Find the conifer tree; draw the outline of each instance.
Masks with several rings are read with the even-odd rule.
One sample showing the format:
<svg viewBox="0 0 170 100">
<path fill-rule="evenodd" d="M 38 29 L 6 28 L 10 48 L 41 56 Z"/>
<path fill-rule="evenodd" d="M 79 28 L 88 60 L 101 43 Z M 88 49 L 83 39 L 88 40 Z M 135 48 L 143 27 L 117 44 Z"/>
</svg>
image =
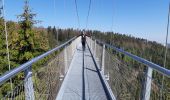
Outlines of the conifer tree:
<svg viewBox="0 0 170 100">
<path fill-rule="evenodd" d="M 22 63 L 23 63 L 31 59 L 32 57 L 33 59 L 34 45 L 34 36 L 33 25 L 37 22 L 34 19 L 34 17 L 37 15 L 33 13 L 32 12 L 29 7 L 28 2 L 27 0 L 25 2 L 24 10 L 23 14 L 19 15 L 18 18 L 20 19 L 19 22 L 20 28 L 21 28 L 19 32 L 19 39 L 18 43 L 19 41 L 18 45 L 19 53 L 18 58 L 21 64 Z"/>
</svg>

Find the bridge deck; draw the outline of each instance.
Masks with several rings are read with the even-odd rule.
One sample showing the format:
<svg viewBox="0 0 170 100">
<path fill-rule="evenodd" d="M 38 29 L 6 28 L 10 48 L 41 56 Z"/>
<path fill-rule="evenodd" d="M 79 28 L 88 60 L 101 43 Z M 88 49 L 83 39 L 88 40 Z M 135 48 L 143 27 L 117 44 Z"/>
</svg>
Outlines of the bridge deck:
<svg viewBox="0 0 170 100">
<path fill-rule="evenodd" d="M 73 57 L 72 61 L 70 65 L 70 68 L 64 80 L 58 95 L 57 98 L 57 100 L 107 100 L 107 97 L 100 79 L 94 63 L 93 61 L 88 47 L 87 46 L 83 54 L 83 52 L 81 43 L 80 42 L 77 46 L 77 48 Z"/>
</svg>

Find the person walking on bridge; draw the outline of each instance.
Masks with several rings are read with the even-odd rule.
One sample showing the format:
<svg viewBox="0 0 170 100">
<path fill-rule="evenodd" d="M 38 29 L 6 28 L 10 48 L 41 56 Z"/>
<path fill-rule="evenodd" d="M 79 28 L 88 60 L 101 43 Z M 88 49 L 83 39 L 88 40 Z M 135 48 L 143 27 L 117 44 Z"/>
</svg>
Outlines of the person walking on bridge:
<svg viewBox="0 0 170 100">
<path fill-rule="evenodd" d="M 85 50 L 86 40 L 86 35 L 84 31 L 83 32 L 81 35 L 81 39 L 82 45 L 83 50 Z"/>
</svg>

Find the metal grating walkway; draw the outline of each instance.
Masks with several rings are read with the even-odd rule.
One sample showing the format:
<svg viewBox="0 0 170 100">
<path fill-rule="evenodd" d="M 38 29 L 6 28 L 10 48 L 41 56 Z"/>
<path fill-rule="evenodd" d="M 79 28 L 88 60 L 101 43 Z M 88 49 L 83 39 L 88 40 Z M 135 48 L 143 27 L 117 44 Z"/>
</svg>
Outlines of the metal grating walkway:
<svg viewBox="0 0 170 100">
<path fill-rule="evenodd" d="M 92 58 L 88 47 L 86 45 L 86 48 L 84 52 L 83 52 L 81 43 L 79 41 L 79 43 L 76 50 L 71 63 L 70 68 L 64 80 L 58 95 L 56 99 L 57 100 L 107 100 L 107 96 L 103 87 L 102 83 L 100 79 L 94 63 Z"/>
</svg>

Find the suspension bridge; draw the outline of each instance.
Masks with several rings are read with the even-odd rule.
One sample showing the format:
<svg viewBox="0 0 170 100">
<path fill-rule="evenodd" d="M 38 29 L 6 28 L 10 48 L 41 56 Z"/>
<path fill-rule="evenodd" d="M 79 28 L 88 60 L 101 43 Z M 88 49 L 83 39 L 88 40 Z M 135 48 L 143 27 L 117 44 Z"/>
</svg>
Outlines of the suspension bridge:
<svg viewBox="0 0 170 100">
<path fill-rule="evenodd" d="M 84 100 L 88 99 L 93 100 L 114 100 L 123 98 L 126 99 L 135 99 L 136 93 L 133 92 L 138 90 L 138 86 L 142 87 L 138 95 L 137 99 L 149 100 L 154 88 L 158 88 L 154 79 L 152 79 L 152 75 L 153 71 L 158 72 L 166 77 L 170 77 L 170 70 L 164 68 L 158 65 L 139 57 L 117 48 L 108 44 L 106 44 L 97 40 L 92 40 L 91 38 L 87 38 L 86 47 L 84 51 L 81 44 L 81 37 L 75 37 L 63 44 L 43 54 L 12 70 L 8 72 L 0 77 L 0 83 L 1 85 L 10 79 L 16 76 L 23 71 L 25 74 L 25 78 L 21 84 L 20 84 L 12 91 L 1 100 L 10 98 L 18 100 L 26 99 L 27 100 L 38 100 L 40 99 L 45 100 L 49 99 L 50 100 Z M 141 74 L 144 79 L 144 83 L 138 83 L 133 68 L 130 72 L 127 66 L 117 61 L 117 59 L 111 54 L 110 49 L 112 49 L 125 55 L 130 57 L 134 60 L 138 61 L 138 62 L 147 66 L 147 72 L 141 72 Z M 32 72 L 31 67 L 32 65 L 47 56 L 61 49 L 61 52 L 57 55 L 50 61 L 42 69 L 37 72 Z M 170 91 L 168 89 L 164 88 L 164 92 Z M 130 77 L 131 80 L 126 80 L 124 79 Z"/>
<path fill-rule="evenodd" d="M 170 87 L 161 87 L 157 81 L 152 76 L 154 72 L 164 76 L 166 78 L 170 79 L 170 70 L 165 68 L 145 59 L 132 54 L 121 49 L 113 45 L 108 44 L 104 42 L 91 37 L 87 37 L 85 49 L 83 49 L 80 36 L 76 36 L 62 44 L 48 51 L 13 69 L 0 76 L 0 85 L 2 85 L 14 78 L 19 74 L 24 73 L 24 78 L 13 90 L 8 92 L 5 96 L 0 99 L 5 100 L 53 100 L 148 100 L 152 99 L 154 100 L 158 99 L 162 95 L 157 91 L 163 91 L 163 93 L 170 93 Z M 120 53 L 141 64 L 146 67 L 146 70 L 137 71 L 133 68 L 122 62 L 116 57 L 116 53 Z M 37 71 L 32 71 L 32 66 L 45 58 L 49 56 L 53 57 L 44 65 Z M 89 17 L 90 7 L 89 7 L 88 15 Z M 154 98 L 150 96 L 154 94 Z M 79 17 L 78 12 L 76 17 Z M 87 25 L 88 23 L 88 17 L 87 18 Z M 140 75 L 140 77 L 137 76 Z M 55 55 L 51 56 L 50 55 Z"/>
</svg>

